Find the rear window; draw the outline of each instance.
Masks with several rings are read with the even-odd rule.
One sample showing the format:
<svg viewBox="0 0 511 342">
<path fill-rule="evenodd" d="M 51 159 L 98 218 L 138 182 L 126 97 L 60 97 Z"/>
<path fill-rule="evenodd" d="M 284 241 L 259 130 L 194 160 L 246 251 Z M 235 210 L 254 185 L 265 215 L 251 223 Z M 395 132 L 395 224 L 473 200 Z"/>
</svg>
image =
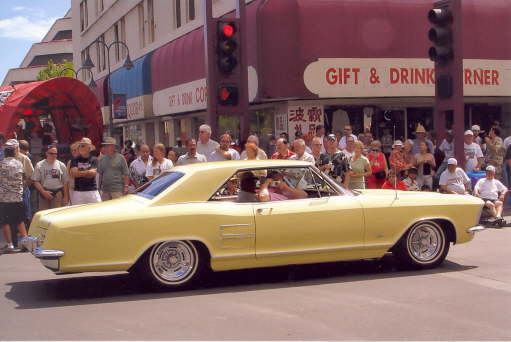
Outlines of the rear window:
<svg viewBox="0 0 511 342">
<path fill-rule="evenodd" d="M 136 194 L 140 196 L 144 197 L 148 199 L 152 199 L 173 184 L 185 174 L 181 172 L 166 172 L 153 179 L 151 182 L 147 183 L 138 189 L 137 190 Z"/>
</svg>

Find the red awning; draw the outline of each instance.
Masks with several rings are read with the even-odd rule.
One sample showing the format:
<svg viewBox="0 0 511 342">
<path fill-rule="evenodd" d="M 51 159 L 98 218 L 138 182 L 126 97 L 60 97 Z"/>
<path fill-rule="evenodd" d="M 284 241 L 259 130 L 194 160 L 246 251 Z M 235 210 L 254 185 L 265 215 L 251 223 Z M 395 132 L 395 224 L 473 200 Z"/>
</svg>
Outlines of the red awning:
<svg viewBox="0 0 511 342">
<path fill-rule="evenodd" d="M 20 119 L 33 122 L 37 130 L 39 124 L 37 117 L 44 114 L 51 114 L 57 133 L 57 140 L 62 144 L 75 142 L 85 136 L 89 137 L 95 144 L 99 144 L 102 136 L 103 125 L 100 107 L 95 95 L 83 82 L 67 77 L 59 77 L 48 80 L 21 84 L 13 86 L 0 87 L 0 131 L 11 137 Z"/>
</svg>

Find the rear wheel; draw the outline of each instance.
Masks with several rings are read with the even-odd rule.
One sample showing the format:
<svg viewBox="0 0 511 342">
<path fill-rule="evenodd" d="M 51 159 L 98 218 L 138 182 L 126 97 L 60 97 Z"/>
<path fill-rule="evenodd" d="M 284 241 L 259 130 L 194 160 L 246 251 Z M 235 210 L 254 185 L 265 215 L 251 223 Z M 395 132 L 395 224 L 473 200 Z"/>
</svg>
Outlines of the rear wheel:
<svg viewBox="0 0 511 342">
<path fill-rule="evenodd" d="M 444 261 L 449 250 L 450 244 L 446 237 L 445 231 L 436 222 L 430 221 L 423 221 L 416 224 L 410 228 L 400 241 L 394 253 L 398 259 L 415 268 L 427 269 L 436 267 Z"/>
<path fill-rule="evenodd" d="M 180 289 L 192 286 L 200 277 L 206 261 L 204 255 L 192 242 L 186 241 L 165 241 L 154 246 L 142 256 L 135 267 L 135 274 L 152 287 L 162 287 L 172 289 Z"/>
</svg>

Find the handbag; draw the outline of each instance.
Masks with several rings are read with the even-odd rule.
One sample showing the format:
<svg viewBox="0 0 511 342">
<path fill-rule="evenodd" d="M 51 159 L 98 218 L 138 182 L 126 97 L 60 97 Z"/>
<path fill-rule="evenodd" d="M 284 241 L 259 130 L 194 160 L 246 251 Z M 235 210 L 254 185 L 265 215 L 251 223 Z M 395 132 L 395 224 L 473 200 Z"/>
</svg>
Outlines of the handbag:
<svg viewBox="0 0 511 342">
<path fill-rule="evenodd" d="M 384 179 L 386 178 L 386 174 L 385 171 L 381 170 L 383 171 L 378 171 L 374 173 L 375 177 L 375 178 L 379 180 Z"/>
</svg>

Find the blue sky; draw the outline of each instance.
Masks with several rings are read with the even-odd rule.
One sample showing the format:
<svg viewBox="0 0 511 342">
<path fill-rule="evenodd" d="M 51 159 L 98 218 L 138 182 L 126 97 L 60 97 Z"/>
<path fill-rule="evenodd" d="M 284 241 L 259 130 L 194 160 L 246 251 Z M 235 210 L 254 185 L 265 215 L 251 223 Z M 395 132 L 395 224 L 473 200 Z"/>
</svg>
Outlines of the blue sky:
<svg viewBox="0 0 511 342">
<path fill-rule="evenodd" d="M 2 0 L 2 5 L 0 8 L 0 43 L 2 54 L 0 58 L 0 83 L 2 82 L 7 72 L 11 68 L 18 67 L 33 43 L 40 41 L 56 19 L 64 16 L 71 4 L 71 0 L 18 0 L 10 1 Z"/>
</svg>

